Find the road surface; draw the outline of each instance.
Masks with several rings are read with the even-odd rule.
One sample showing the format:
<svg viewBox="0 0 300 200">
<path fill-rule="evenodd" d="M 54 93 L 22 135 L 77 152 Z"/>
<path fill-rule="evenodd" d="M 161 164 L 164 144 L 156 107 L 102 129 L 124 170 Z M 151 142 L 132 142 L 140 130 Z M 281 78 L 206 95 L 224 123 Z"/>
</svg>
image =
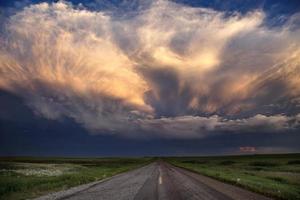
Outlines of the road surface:
<svg viewBox="0 0 300 200">
<path fill-rule="evenodd" d="M 261 195 L 227 184 L 215 180 L 171 165 L 164 162 L 156 162 L 141 168 L 118 175 L 100 183 L 91 185 L 83 190 L 60 197 L 47 196 L 38 199 L 53 199 L 76 200 L 146 200 L 270 200 L 270 199 Z"/>
</svg>

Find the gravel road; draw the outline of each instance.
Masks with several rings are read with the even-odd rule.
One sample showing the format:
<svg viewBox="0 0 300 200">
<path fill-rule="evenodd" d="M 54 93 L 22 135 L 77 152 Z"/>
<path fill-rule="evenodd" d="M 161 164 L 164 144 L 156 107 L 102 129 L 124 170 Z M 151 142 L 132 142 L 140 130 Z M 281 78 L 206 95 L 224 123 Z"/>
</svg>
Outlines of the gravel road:
<svg viewBox="0 0 300 200">
<path fill-rule="evenodd" d="M 60 199 L 69 200 L 141 200 L 269 200 L 271 199 L 263 196 L 216 180 L 176 167 L 164 162 L 156 162 L 146 166 L 118 175 L 106 180 L 85 185 L 57 193 L 52 194 L 38 198 L 38 200 Z"/>
</svg>

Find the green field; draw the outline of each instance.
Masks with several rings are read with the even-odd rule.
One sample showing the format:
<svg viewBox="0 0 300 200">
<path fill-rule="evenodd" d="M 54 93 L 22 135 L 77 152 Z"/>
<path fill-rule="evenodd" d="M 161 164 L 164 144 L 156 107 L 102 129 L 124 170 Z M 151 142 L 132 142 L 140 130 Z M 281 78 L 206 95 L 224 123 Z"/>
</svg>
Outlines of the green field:
<svg viewBox="0 0 300 200">
<path fill-rule="evenodd" d="M 103 179 L 128 170 L 142 166 L 152 161 L 150 158 L 141 158 L 137 159 L 133 158 L 102 158 L 97 159 L 63 158 L 39 158 L 19 157 L 17 158 L 0 158 L 0 199 L 11 200 L 27 199 L 39 196 L 51 192 L 65 189 L 82 184 Z"/>
<path fill-rule="evenodd" d="M 276 199 L 295 200 L 300 199 L 300 154 L 289 154 L 285 155 L 264 155 L 242 156 L 205 157 L 186 157 L 168 158 L 165 160 L 174 165 L 182 167 L 219 180 L 243 187 L 244 188 L 272 197 Z"/>
<path fill-rule="evenodd" d="M 16 158 L 0 158 L 0 199 L 11 200 L 26 199 L 36 197 L 50 192 L 62 190 L 78 185 L 103 179 L 128 170 L 140 167 L 156 160 L 156 158 L 55 158 L 39 158 L 20 157 Z M 226 182 L 278 199 L 283 199 L 300 200 L 300 154 L 288 154 L 284 155 L 264 155 L 242 156 L 202 157 L 182 157 L 160 158 L 174 165 L 182 167 L 217 179 Z"/>
</svg>

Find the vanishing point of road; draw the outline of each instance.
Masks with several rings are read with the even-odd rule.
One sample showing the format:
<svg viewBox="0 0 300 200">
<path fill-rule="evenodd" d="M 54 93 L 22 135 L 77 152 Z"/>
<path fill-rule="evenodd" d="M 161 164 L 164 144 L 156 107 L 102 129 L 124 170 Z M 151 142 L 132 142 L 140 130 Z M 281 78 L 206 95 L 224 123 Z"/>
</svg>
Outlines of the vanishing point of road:
<svg viewBox="0 0 300 200">
<path fill-rule="evenodd" d="M 271 199 L 263 196 L 232 185 L 221 182 L 171 165 L 162 161 L 150 164 L 141 168 L 117 175 L 111 178 L 85 188 L 85 189 L 65 195 L 61 197 L 57 197 L 49 195 L 39 198 L 40 200 L 53 199 L 76 200 L 156 200 L 269 200 Z M 64 192 L 68 193 L 68 189 Z"/>
</svg>

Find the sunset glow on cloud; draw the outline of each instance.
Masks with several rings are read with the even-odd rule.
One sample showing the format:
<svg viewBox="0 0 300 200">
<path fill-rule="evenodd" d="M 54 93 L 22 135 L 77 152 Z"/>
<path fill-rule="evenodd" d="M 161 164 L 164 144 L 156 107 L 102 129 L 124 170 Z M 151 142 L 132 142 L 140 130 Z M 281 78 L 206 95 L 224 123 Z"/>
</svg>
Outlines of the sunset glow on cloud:
<svg viewBox="0 0 300 200">
<path fill-rule="evenodd" d="M 66 117 L 74 120 L 92 134 L 114 134 L 129 137 L 201 138 L 211 134 L 226 132 L 240 133 L 261 130 L 275 133 L 300 127 L 300 28 L 299 23 L 300 13 L 294 15 L 281 27 L 272 27 L 264 24 L 265 14 L 263 10 L 257 10 L 243 14 L 218 11 L 209 8 L 193 7 L 163 0 L 157 0 L 137 12 L 118 15 L 112 11 L 94 11 L 65 2 L 31 4 L 7 19 L 0 37 L 0 88 L 21 97 L 34 112 L 41 117 L 54 120 L 59 120 Z"/>
</svg>

